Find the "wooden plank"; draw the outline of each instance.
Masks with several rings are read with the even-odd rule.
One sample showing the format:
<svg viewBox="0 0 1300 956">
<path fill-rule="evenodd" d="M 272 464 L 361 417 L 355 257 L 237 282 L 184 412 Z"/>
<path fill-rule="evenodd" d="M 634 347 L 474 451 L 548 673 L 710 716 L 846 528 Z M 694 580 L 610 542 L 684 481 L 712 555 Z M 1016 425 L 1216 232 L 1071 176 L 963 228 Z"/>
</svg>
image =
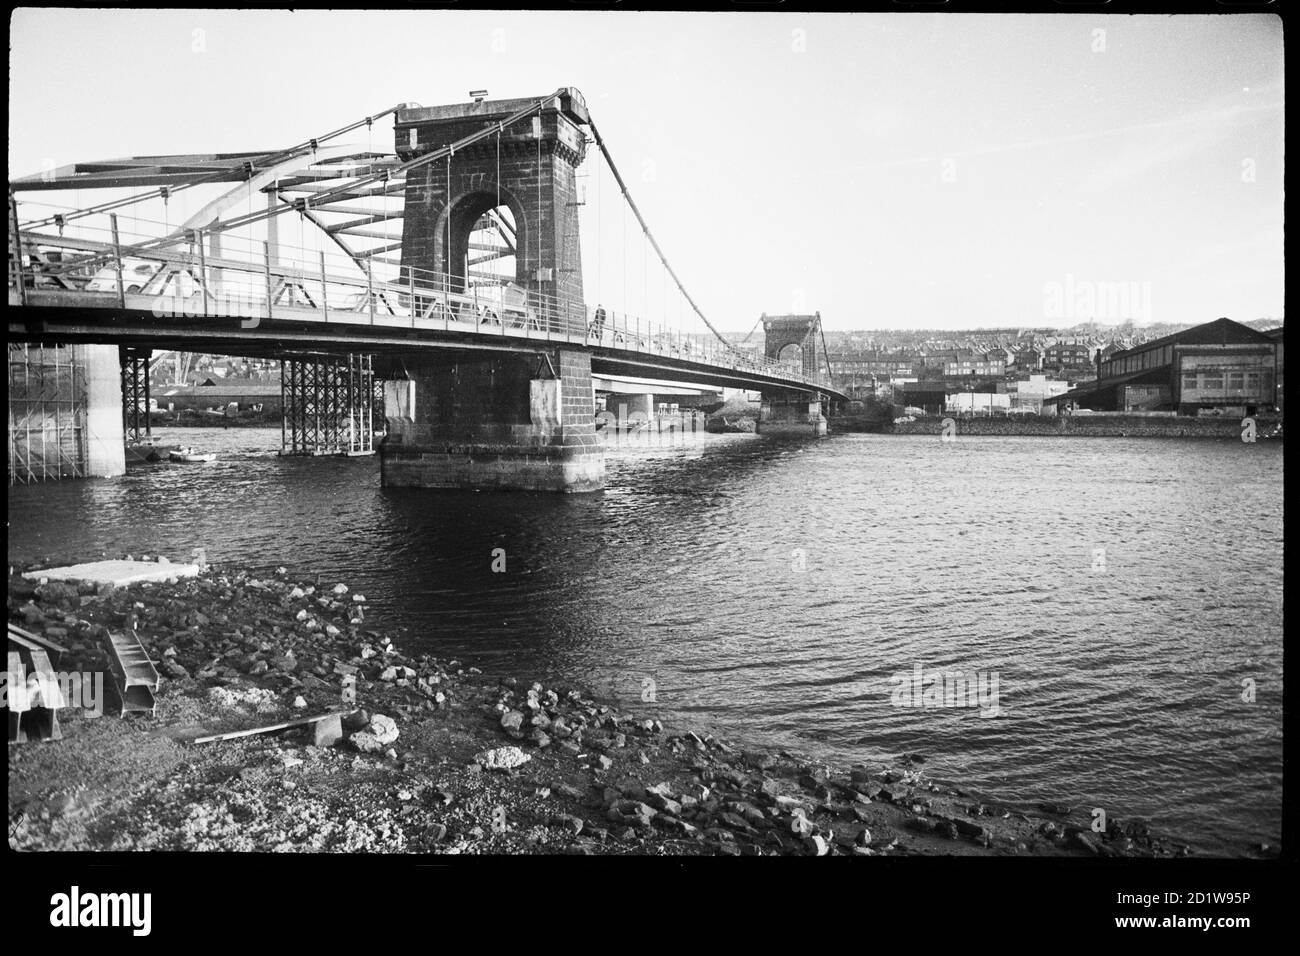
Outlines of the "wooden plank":
<svg viewBox="0 0 1300 956">
<path fill-rule="evenodd" d="M 13 624 L 9 622 L 8 631 L 10 635 L 17 635 L 28 641 L 35 643 L 50 653 L 61 654 L 66 652 L 66 648 L 42 636 L 35 634 Z"/>
<path fill-rule="evenodd" d="M 8 640 L 12 643 L 25 650 L 39 650 L 40 646 L 35 642 L 28 639 L 15 632 L 11 629 L 8 634 Z M 18 652 L 10 651 L 11 657 Z"/>
<path fill-rule="evenodd" d="M 300 726 L 305 726 L 319 721 L 337 717 L 345 717 L 357 711 L 354 710 L 342 710 L 316 716 L 296 719 L 271 725 L 198 738 L 192 741 L 196 744 L 240 738 Z"/>
</svg>

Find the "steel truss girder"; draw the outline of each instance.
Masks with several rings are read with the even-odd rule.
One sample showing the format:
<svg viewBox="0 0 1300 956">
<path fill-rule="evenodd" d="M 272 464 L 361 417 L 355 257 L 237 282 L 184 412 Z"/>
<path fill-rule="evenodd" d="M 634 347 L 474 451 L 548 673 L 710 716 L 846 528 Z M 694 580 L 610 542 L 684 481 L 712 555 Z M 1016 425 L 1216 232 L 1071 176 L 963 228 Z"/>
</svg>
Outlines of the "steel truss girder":
<svg viewBox="0 0 1300 956">
<path fill-rule="evenodd" d="M 311 356 L 283 359 L 282 364 L 282 455 L 366 455 L 374 452 L 374 425 L 377 402 L 382 403 L 381 383 L 374 381 L 372 355 L 351 353 L 345 356 Z"/>
<path fill-rule="evenodd" d="M 151 350 L 123 347 L 119 351 L 121 369 L 123 404 L 123 421 L 125 440 L 128 445 L 151 441 L 150 400 L 150 362 Z"/>
</svg>

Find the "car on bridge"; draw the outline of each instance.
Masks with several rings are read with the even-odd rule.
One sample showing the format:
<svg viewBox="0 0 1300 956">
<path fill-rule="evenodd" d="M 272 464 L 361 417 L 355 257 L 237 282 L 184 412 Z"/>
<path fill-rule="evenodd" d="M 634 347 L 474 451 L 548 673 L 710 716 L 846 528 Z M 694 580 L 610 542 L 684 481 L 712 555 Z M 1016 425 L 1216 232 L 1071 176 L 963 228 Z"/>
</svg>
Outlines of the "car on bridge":
<svg viewBox="0 0 1300 956">
<path fill-rule="evenodd" d="M 152 290 L 154 294 L 179 295 L 186 298 L 200 294 L 203 289 L 187 269 L 179 268 L 172 269 L 170 276 L 164 278 L 161 285 L 154 281 L 165 264 L 151 259 L 137 259 L 132 256 L 122 256 L 122 286 L 125 293 L 138 293 L 152 282 L 155 286 Z M 117 293 L 117 269 L 110 264 L 98 270 L 86 285 L 86 290 L 92 293 Z"/>
<path fill-rule="evenodd" d="M 126 293 L 139 292 L 159 270 L 161 263 L 128 257 L 122 260 L 122 280 Z M 86 287 L 86 291 L 103 292 L 117 292 L 117 274 L 115 266 L 109 265 L 99 269 Z"/>
<path fill-rule="evenodd" d="M 125 293 L 138 293 L 147 287 L 158 275 L 165 263 L 133 257 L 124 257 L 122 261 L 122 281 Z M 165 287 L 153 289 L 155 293 L 188 297 L 200 294 L 201 290 L 193 275 L 184 269 L 178 269 L 165 279 Z M 99 269 L 85 288 L 94 292 L 116 292 L 118 288 L 116 267 L 110 264 Z"/>
</svg>

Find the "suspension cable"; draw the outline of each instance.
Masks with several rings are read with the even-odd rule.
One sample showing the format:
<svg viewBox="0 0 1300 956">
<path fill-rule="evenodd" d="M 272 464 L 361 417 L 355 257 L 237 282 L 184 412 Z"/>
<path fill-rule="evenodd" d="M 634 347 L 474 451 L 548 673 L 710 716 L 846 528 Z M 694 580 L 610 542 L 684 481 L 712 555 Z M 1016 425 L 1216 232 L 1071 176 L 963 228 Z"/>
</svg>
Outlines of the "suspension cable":
<svg viewBox="0 0 1300 956">
<path fill-rule="evenodd" d="M 446 271 L 444 286 L 445 292 L 450 293 L 453 264 L 453 251 L 451 247 L 452 192 L 451 177 L 451 168 L 454 151 L 447 156 L 446 179 L 445 212 L 446 216 L 446 251 L 445 255 Z M 467 291 L 469 286 L 468 267 L 465 267 L 465 288 L 461 291 Z"/>
<path fill-rule="evenodd" d="M 536 189 L 537 217 L 538 223 L 537 232 L 538 240 L 533 258 L 535 263 L 540 263 L 542 246 L 540 241 L 543 234 L 542 175 L 542 142 L 544 134 L 540 113 L 532 119 L 536 132 L 537 147 L 536 154 L 536 174 L 537 184 Z M 559 294 L 558 261 L 552 279 L 552 289 L 555 294 L 554 300 L 558 306 Z M 534 281 L 537 281 L 538 272 L 534 272 Z M 554 229 L 554 214 L 551 228 Z M 540 264 L 534 267 L 540 269 Z"/>
<path fill-rule="evenodd" d="M 602 272 L 601 251 L 603 228 L 603 206 L 601 200 L 601 167 L 597 158 L 595 173 L 596 186 L 595 205 L 596 233 L 596 290 L 597 305 L 600 306 L 602 302 L 601 293 L 601 276 Z"/>
<path fill-rule="evenodd" d="M 626 202 L 636 217 L 649 241 L 685 299 L 691 306 L 694 311 L 714 335 L 728 347 L 735 348 L 712 324 L 686 290 L 677 274 L 672 268 L 637 207 L 604 142 L 593 120 L 588 121 L 597 144 L 605 158 Z"/>
<path fill-rule="evenodd" d="M 503 241 L 510 245 L 499 222 L 504 222 L 504 217 L 501 211 L 501 185 L 500 164 L 501 130 L 498 126 L 495 142 L 495 158 L 496 170 L 495 175 L 496 203 L 493 214 L 498 220 L 497 230 Z M 515 280 L 517 280 L 520 261 L 518 253 L 518 230 L 516 226 L 514 255 L 515 265 Z M 500 275 L 503 270 L 500 262 L 493 264 L 493 271 Z M 504 282 L 497 282 L 503 289 L 507 286 Z M 468 264 L 466 270 L 468 274 Z"/>
<path fill-rule="evenodd" d="M 821 340 L 823 353 L 826 363 L 826 371 L 828 387 L 834 387 L 829 354 L 822 326 L 820 320 L 820 316 L 818 316 L 818 330 Z"/>
<path fill-rule="evenodd" d="M 627 311 L 628 303 L 628 203 L 623 203 L 623 218 L 621 228 L 622 232 L 619 238 L 619 246 L 623 252 L 623 308 Z M 650 316 L 646 316 L 646 320 L 650 320 Z"/>
<path fill-rule="evenodd" d="M 753 333 L 757 328 L 763 317 L 761 314 L 759 317 L 746 335 L 741 339 L 739 344 L 743 345 L 745 343 L 749 340 Z"/>
</svg>

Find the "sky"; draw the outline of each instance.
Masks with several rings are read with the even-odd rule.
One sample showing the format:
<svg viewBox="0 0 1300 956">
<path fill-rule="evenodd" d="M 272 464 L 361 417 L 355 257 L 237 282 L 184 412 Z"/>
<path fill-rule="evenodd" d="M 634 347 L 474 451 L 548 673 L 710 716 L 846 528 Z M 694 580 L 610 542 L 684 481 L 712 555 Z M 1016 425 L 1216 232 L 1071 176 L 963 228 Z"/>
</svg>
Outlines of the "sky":
<svg viewBox="0 0 1300 956">
<path fill-rule="evenodd" d="M 70 162 L 134 155 L 276 149 L 404 102 L 432 105 L 467 101 L 470 89 L 488 89 L 492 99 L 545 94 L 563 85 L 579 88 L 655 235 L 691 294 L 717 327 L 747 330 L 761 313 L 819 312 L 828 330 L 1061 326 L 1084 320 L 1198 323 L 1226 315 L 1241 320 L 1283 316 L 1283 57 L 1281 23 L 1270 15 L 1176 16 L 415 11 L 128 11 L 23 9 L 11 21 L 9 166 L 11 178 Z M 624 262 L 645 255 L 638 241 L 624 241 L 611 205 L 583 225 L 587 297 L 648 309 L 659 271 L 625 281 Z"/>
</svg>

